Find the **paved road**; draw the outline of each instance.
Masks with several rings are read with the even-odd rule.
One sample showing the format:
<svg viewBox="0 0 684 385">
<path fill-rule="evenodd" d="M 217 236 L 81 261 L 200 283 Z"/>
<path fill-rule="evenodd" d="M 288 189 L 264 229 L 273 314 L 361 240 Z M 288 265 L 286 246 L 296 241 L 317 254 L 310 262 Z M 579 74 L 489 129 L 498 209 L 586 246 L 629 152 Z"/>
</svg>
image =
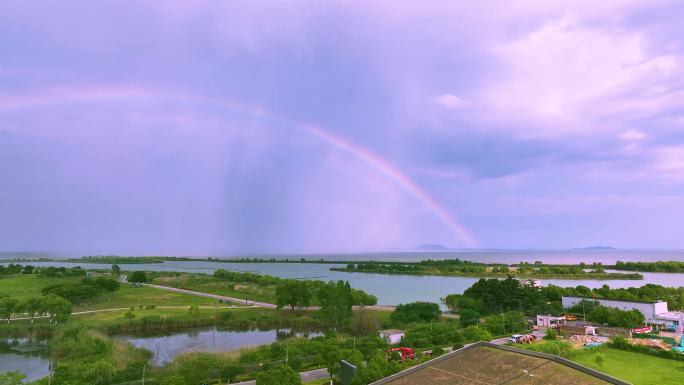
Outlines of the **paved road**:
<svg viewBox="0 0 684 385">
<path fill-rule="evenodd" d="M 303 383 L 322 379 L 329 378 L 329 375 L 327 369 L 318 369 L 299 373 L 300 377 Z M 234 385 L 256 385 L 256 382 L 253 380 L 249 381 L 242 382 L 231 384 Z"/>
</svg>

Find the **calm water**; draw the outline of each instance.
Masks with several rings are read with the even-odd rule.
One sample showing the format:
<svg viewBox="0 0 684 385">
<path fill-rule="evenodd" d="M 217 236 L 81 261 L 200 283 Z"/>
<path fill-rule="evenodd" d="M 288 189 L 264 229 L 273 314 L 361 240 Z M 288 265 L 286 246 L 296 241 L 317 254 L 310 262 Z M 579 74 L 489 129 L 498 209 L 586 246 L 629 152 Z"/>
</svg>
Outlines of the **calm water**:
<svg viewBox="0 0 684 385">
<path fill-rule="evenodd" d="M 192 351 L 219 352 L 235 350 L 244 347 L 269 344 L 284 336 L 289 334 L 289 330 L 253 331 L 224 331 L 213 328 L 160 336 L 152 336 L 138 337 L 126 336 L 120 337 L 135 346 L 147 349 L 154 353 L 153 360 L 155 364 L 162 365 L 173 360 L 178 354 Z M 318 333 L 312 333 L 305 336 L 315 336 Z M 304 336 L 300 333 L 295 336 Z"/>
<path fill-rule="evenodd" d="M 26 339 L 4 339 L 0 341 L 0 373 L 8 371 L 19 371 L 27 375 L 25 382 L 37 380 L 48 375 L 50 370 L 50 363 L 47 357 L 47 348 L 46 341 L 30 341 Z"/>
<path fill-rule="evenodd" d="M 287 278 L 330 280 L 348 280 L 353 288 L 361 289 L 377 296 L 379 305 L 392 305 L 417 301 L 427 301 L 438 302 L 448 294 L 461 293 L 475 282 L 478 278 L 452 277 L 387 275 L 367 273 L 330 272 L 329 267 L 340 266 L 331 264 L 301 264 L 255 263 L 248 264 L 212 262 L 196 262 L 172 262 L 156 264 L 145 264 L 119 265 L 124 270 L 166 271 L 180 271 L 212 274 L 217 269 L 252 272 Z M 639 281 L 627 280 L 569 280 L 553 279 L 543 280 L 542 284 L 554 284 L 560 286 L 572 286 L 583 285 L 592 288 L 599 287 L 605 284 L 617 288 L 635 287 L 650 283 L 666 286 L 684 286 L 684 274 L 650 273 L 642 273 L 645 279 Z M 87 269 L 110 268 L 106 264 L 82 264 L 55 262 L 35 262 L 35 266 L 62 266 L 69 267 L 80 266 Z"/>
</svg>

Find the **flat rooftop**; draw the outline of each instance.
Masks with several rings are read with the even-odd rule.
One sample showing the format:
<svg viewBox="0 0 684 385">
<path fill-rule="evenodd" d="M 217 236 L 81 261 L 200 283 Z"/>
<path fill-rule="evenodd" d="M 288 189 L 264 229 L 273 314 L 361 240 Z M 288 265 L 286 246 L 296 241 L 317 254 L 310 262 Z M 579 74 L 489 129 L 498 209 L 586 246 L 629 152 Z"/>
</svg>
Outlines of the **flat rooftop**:
<svg viewBox="0 0 684 385">
<path fill-rule="evenodd" d="M 376 382 L 371 385 L 497 385 L 501 384 L 514 385 L 540 385 L 544 384 L 565 385 L 605 385 L 609 384 L 628 385 L 630 384 L 555 356 L 481 342 L 427 362 Z"/>
</svg>

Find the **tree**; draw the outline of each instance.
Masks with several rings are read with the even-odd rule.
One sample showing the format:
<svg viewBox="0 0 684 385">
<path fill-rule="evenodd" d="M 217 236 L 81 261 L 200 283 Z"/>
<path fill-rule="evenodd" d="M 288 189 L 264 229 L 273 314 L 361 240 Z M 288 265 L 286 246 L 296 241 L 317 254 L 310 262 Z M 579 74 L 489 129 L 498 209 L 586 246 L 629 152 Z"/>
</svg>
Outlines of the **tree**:
<svg viewBox="0 0 684 385">
<path fill-rule="evenodd" d="M 44 297 L 43 300 L 45 312 L 49 315 L 51 323 L 53 321 L 62 322 L 66 321 L 71 314 L 73 308 L 73 304 L 67 300 L 61 297 L 52 294 Z"/>
<path fill-rule="evenodd" d="M 111 300 L 111 295 L 116 291 L 120 289 L 120 284 L 117 280 L 102 276 L 100 276 L 95 279 L 94 283 L 96 288 L 101 292 L 103 292 L 109 295 L 109 299 Z"/>
<path fill-rule="evenodd" d="M 430 321 L 437 320 L 441 314 L 441 311 L 438 304 L 426 302 L 413 302 L 415 303 L 401 304 L 397 306 L 391 316 L 391 319 L 396 322 L 400 322 L 405 323 L 423 321 Z"/>
<path fill-rule="evenodd" d="M 398 368 L 397 363 L 392 361 L 388 361 L 384 352 L 378 351 L 369 359 L 367 365 L 363 366 L 360 366 L 356 377 L 352 381 L 352 385 L 359 385 L 368 384 L 390 375 L 396 372 Z"/>
<path fill-rule="evenodd" d="M 339 363 L 342 357 L 339 347 L 334 339 L 328 339 L 321 347 L 321 351 L 319 353 L 327 369 L 332 383 L 333 375 L 338 373 L 339 369 Z"/>
<path fill-rule="evenodd" d="M 121 272 L 121 270 L 118 264 L 113 264 L 111 268 L 112 272 L 112 275 L 119 276 Z"/>
<path fill-rule="evenodd" d="M 587 317 L 590 321 L 617 327 L 632 328 L 643 325 L 645 320 L 644 314 L 637 310 L 624 311 L 616 308 L 598 306 L 589 313 Z"/>
<path fill-rule="evenodd" d="M 480 315 L 477 311 L 470 309 L 465 308 L 459 311 L 460 320 L 461 326 L 466 327 L 472 325 L 476 325 L 479 323 Z"/>
<path fill-rule="evenodd" d="M 375 334 L 380 328 L 380 321 L 378 317 L 375 312 L 371 312 L 366 310 L 358 310 L 353 313 L 351 324 L 350 327 L 355 335 L 368 335 Z"/>
<path fill-rule="evenodd" d="M 5 318 L 9 324 L 12 313 L 18 312 L 19 301 L 17 299 L 10 297 L 5 297 L 0 300 L 0 317 Z"/>
<path fill-rule="evenodd" d="M 29 297 L 23 301 L 23 305 L 22 307 L 24 311 L 28 314 L 31 319 L 32 324 L 35 316 L 43 313 L 45 309 L 45 303 L 42 297 Z"/>
<path fill-rule="evenodd" d="M 130 282 L 137 283 L 144 283 L 148 282 L 148 278 L 145 272 L 143 271 L 135 271 L 128 277 L 128 281 Z"/>
<path fill-rule="evenodd" d="M 284 365 L 280 365 L 259 373 L 256 376 L 256 385 L 302 385 L 299 374 L 295 372 L 289 367 Z"/>
<path fill-rule="evenodd" d="M 326 321 L 332 326 L 336 328 L 339 326 L 348 324 L 352 316 L 352 306 L 353 300 L 349 283 L 340 280 L 336 282 L 329 282 L 320 287 L 317 294 L 321 308 L 319 312 Z"/>
<path fill-rule="evenodd" d="M 304 307 L 309 306 L 312 295 L 309 286 L 307 282 L 292 280 L 286 280 L 285 282 L 277 286 L 276 291 L 276 303 L 279 309 L 287 305 L 293 310 L 297 307 Z"/>
</svg>

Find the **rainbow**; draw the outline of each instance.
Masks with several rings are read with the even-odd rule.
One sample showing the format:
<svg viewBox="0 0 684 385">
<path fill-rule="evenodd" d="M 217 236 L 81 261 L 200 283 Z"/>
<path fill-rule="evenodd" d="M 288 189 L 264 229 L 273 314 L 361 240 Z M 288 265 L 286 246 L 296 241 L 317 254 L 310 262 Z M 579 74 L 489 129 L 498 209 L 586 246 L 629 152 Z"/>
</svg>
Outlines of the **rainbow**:
<svg viewBox="0 0 684 385">
<path fill-rule="evenodd" d="M 296 124 L 298 128 L 323 141 L 353 156 L 380 173 L 390 180 L 394 182 L 405 191 L 413 196 L 432 212 L 438 218 L 460 239 L 469 247 L 476 248 L 480 248 L 479 243 L 469 230 L 463 225 L 444 207 L 435 200 L 432 196 L 413 181 L 410 177 L 403 173 L 391 163 L 377 154 L 346 139 L 328 130 L 315 126 L 304 124 Z"/>
<path fill-rule="evenodd" d="M 6 97 L 0 96 L 0 110 L 40 106 L 45 104 L 60 103 L 75 101 L 105 100 L 110 101 L 153 98 L 157 99 L 170 98 L 178 100 L 195 102 L 199 101 L 215 104 L 242 111 L 257 117 L 269 116 L 282 121 L 305 133 L 354 157 L 396 184 L 406 192 L 414 197 L 428 209 L 464 243 L 469 247 L 476 248 L 481 247 L 474 235 L 442 205 L 433 197 L 393 164 L 379 155 L 327 129 L 305 123 L 301 123 L 264 109 L 260 107 L 232 100 L 204 97 L 190 96 L 182 94 L 155 91 L 148 88 L 136 86 L 118 86 L 112 87 L 103 87 L 71 88 L 51 90 L 34 94 Z"/>
</svg>

